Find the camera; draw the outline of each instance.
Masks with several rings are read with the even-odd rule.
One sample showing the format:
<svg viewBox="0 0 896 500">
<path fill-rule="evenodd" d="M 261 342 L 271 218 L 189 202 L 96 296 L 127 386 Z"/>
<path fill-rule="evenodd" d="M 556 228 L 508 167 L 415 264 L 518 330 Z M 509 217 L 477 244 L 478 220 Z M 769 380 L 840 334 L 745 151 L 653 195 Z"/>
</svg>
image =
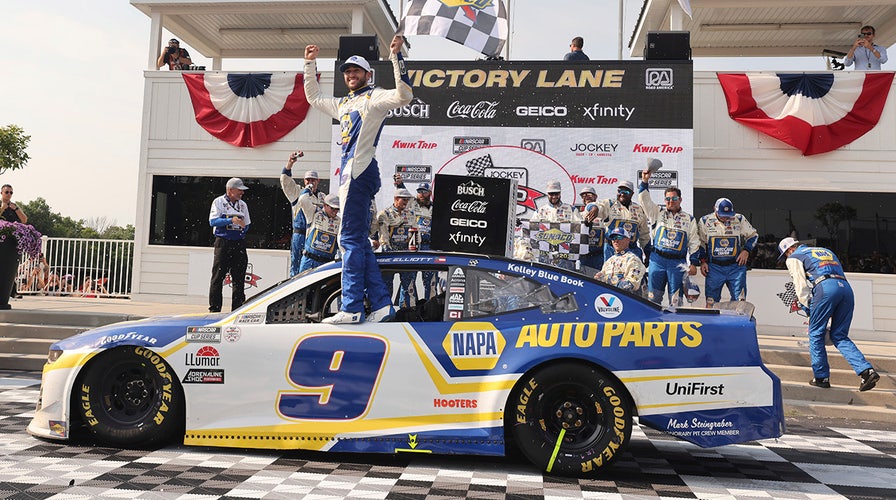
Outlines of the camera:
<svg viewBox="0 0 896 500">
<path fill-rule="evenodd" d="M 177 48 L 175 47 L 170 46 L 168 47 L 167 48 L 167 54 L 169 55 L 173 55 L 177 52 Z"/>
</svg>

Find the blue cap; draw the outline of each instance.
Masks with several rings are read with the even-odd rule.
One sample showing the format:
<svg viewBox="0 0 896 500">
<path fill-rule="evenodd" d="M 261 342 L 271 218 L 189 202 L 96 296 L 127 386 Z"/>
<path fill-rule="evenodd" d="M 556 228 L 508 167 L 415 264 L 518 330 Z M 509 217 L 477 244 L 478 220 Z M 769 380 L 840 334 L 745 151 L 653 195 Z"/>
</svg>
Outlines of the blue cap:
<svg viewBox="0 0 896 500">
<path fill-rule="evenodd" d="M 716 215 L 723 217 L 731 217 L 735 215 L 733 204 L 729 199 L 725 198 L 719 198 L 715 203 L 714 207 Z"/>
<path fill-rule="evenodd" d="M 619 235 L 629 239 L 632 237 L 626 229 L 620 226 L 615 228 L 608 233 L 608 237 L 615 235 Z"/>
<path fill-rule="evenodd" d="M 419 192 L 420 191 L 431 191 L 431 187 L 429 183 L 425 182 L 419 184 L 416 190 Z"/>
</svg>

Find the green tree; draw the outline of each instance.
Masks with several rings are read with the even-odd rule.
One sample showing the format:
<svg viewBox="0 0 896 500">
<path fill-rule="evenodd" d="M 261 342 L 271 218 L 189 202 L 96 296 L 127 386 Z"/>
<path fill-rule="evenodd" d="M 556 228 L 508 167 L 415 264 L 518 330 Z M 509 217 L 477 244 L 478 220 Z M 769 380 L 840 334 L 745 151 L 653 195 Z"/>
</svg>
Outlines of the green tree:
<svg viewBox="0 0 896 500">
<path fill-rule="evenodd" d="M 11 124 L 4 127 L 0 127 L 0 175 L 7 170 L 14 170 L 23 168 L 27 163 L 30 158 L 26 151 L 28 144 L 30 140 L 30 136 L 24 135 L 24 131 L 21 127 Z"/>
<path fill-rule="evenodd" d="M 135 226 L 129 224 L 124 227 L 114 225 L 109 227 L 102 233 L 101 237 L 105 239 L 134 240 L 135 232 Z"/>
<path fill-rule="evenodd" d="M 44 198 L 39 197 L 29 202 L 21 204 L 24 211 L 28 217 L 28 222 L 44 235 L 51 237 L 81 237 L 85 229 L 81 221 L 76 221 L 69 217 L 65 217 L 58 213 L 54 213 Z"/>
</svg>

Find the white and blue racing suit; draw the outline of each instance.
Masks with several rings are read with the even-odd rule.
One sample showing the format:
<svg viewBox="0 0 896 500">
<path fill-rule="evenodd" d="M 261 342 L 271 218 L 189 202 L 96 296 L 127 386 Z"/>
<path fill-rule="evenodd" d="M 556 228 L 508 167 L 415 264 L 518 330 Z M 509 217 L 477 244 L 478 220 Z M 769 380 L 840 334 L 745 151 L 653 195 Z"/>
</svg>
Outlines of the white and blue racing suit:
<svg viewBox="0 0 896 500">
<path fill-rule="evenodd" d="M 311 220 L 305 240 L 303 254 L 301 261 L 300 272 L 315 268 L 327 262 L 334 260 L 338 250 L 337 241 L 340 225 L 340 220 L 338 216 L 332 218 L 327 215 L 323 206 L 318 206 Z"/>
<path fill-rule="evenodd" d="M 570 204 L 560 202 L 554 206 L 550 203 L 538 208 L 537 212 L 531 217 L 530 222 L 536 222 L 561 223 L 582 222 L 582 215 L 580 211 L 574 209 Z M 575 261 L 570 258 L 564 258 L 558 256 L 565 255 L 572 257 L 567 254 L 549 253 L 538 250 L 537 255 L 539 262 L 551 264 L 564 269 L 575 270 Z"/>
<path fill-rule="evenodd" d="M 407 251 L 409 247 L 410 228 L 417 228 L 416 215 L 407 209 L 400 210 L 393 205 L 384 210 L 378 215 L 379 233 L 382 250 L 386 252 L 393 251 Z M 411 307 L 410 299 L 413 295 L 416 301 L 416 292 L 413 287 L 416 279 L 416 272 L 399 272 L 400 289 L 398 300 L 399 307 Z M 390 281 L 386 283 L 391 298 L 393 282 Z"/>
<path fill-rule="evenodd" d="M 369 207 L 374 196 L 381 187 L 380 173 L 374 154 L 385 117 L 390 110 L 408 104 L 413 97 L 412 89 L 400 54 L 390 54 L 396 85 L 394 91 L 367 86 L 352 92 L 340 99 L 321 95 L 317 79 L 315 60 L 306 60 L 304 64 L 304 88 L 309 105 L 340 121 L 342 148 L 339 182 L 340 209 L 343 214 L 339 242 L 343 254 L 341 311 L 352 313 L 363 313 L 365 293 L 373 311 L 390 305 L 389 293 L 381 274 L 368 238 L 371 221 Z"/>
<path fill-rule="evenodd" d="M 280 179 L 282 191 L 292 206 L 292 214 L 293 218 L 292 227 L 293 231 L 291 243 L 291 250 L 290 269 L 289 276 L 291 277 L 299 273 L 307 228 L 307 219 L 304 211 L 300 205 L 300 199 L 307 195 L 318 207 L 321 203 L 311 186 L 300 187 L 291 177 L 291 170 L 284 168 L 281 173 Z"/>
<path fill-rule="evenodd" d="M 732 300 L 745 300 L 747 291 L 746 282 L 747 267 L 737 263 L 737 258 L 742 249 L 751 252 L 758 240 L 758 233 L 744 216 L 737 213 L 723 221 L 714 212 L 700 218 L 698 227 L 701 243 L 703 245 L 708 266 L 705 282 L 706 307 L 710 307 L 721 299 L 721 292 L 726 283 Z"/>
<path fill-rule="evenodd" d="M 680 305 L 683 294 L 683 281 L 685 269 L 681 266 L 699 265 L 700 238 L 695 217 L 681 210 L 675 213 L 670 212 L 665 206 L 660 207 L 651 199 L 648 185 L 642 181 L 639 185 L 639 202 L 649 219 L 652 249 L 648 270 L 648 297 L 652 302 L 660 303 L 668 287 L 669 305 Z"/>
<path fill-rule="evenodd" d="M 841 264 L 837 256 L 827 248 L 800 246 L 786 259 L 786 265 L 794 283 L 799 303 L 809 314 L 809 326 L 810 352 L 813 372 L 816 378 L 829 378 L 830 372 L 825 345 L 826 328 L 830 319 L 830 339 L 858 375 L 872 366 L 848 337 L 848 333 L 854 310 L 854 293 L 846 278 Z"/>
<path fill-rule="evenodd" d="M 604 243 L 604 260 L 608 260 L 615 252 L 606 235 L 618 227 L 622 227 L 632 236 L 629 249 L 639 257 L 643 258 L 643 249 L 647 247 L 650 239 L 647 215 L 639 204 L 632 202 L 627 207 L 617 200 L 607 199 L 595 202 L 598 208 L 598 218 L 603 220 L 605 232 Z"/>
<path fill-rule="evenodd" d="M 421 204 L 416 197 L 409 202 L 408 208 L 414 215 L 419 232 L 420 244 L 420 250 L 431 250 L 431 228 L 433 207 L 431 202 L 425 205 Z M 421 271 L 422 279 L 424 287 L 424 299 L 429 300 L 432 294 L 432 289 L 435 275 L 435 271 Z"/>
</svg>

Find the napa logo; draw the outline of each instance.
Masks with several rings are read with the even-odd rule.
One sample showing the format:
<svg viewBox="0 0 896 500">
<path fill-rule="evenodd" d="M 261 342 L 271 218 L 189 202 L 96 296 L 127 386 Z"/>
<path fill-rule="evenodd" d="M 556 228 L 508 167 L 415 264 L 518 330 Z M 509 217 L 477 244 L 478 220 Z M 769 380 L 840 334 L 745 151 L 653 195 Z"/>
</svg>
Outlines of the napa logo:
<svg viewBox="0 0 896 500">
<path fill-rule="evenodd" d="M 606 293 L 598 296 L 595 301 L 595 308 L 597 313 L 604 318 L 615 318 L 621 314 L 623 309 L 623 302 L 618 296 Z"/>
<path fill-rule="evenodd" d="M 491 322 L 461 322 L 453 325 L 443 341 L 442 345 L 455 367 L 459 370 L 489 370 L 494 369 L 506 345 L 506 340 L 498 329 Z"/>
</svg>

